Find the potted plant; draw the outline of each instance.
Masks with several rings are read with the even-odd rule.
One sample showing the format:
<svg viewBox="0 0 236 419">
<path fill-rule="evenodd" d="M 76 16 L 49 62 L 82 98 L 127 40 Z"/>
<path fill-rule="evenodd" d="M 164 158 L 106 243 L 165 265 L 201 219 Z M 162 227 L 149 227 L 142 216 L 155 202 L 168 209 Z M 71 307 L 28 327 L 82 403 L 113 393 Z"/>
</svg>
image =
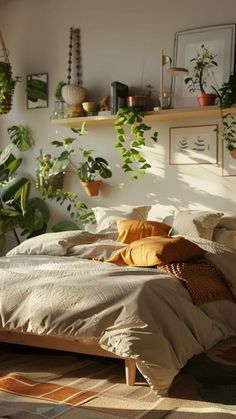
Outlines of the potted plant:
<svg viewBox="0 0 236 419">
<path fill-rule="evenodd" d="M 215 59 L 217 54 L 214 54 L 207 48 L 202 43 L 201 47 L 201 51 L 197 53 L 197 56 L 191 59 L 189 63 L 193 64 L 192 72 L 192 76 L 185 78 L 185 82 L 189 91 L 193 93 L 200 90 L 200 94 L 197 95 L 198 103 L 202 106 L 214 105 L 216 97 L 215 93 L 207 93 L 206 90 L 210 73 L 213 75 L 213 69 L 218 66 L 218 65 Z"/>
<path fill-rule="evenodd" d="M 14 144 L 9 144 L 0 153 L 0 249 L 4 248 L 5 238 L 10 231 L 13 231 L 18 244 L 20 242 L 15 228 L 20 228 L 23 236 L 27 234 L 27 238 L 40 234 L 46 231 L 50 214 L 46 203 L 41 199 L 37 197 L 29 199 L 30 181 L 26 176 L 19 177 L 16 172 L 22 163 L 22 158 L 16 158 L 13 153 Z M 26 151 L 32 146 L 32 138 L 27 128 L 22 126 L 13 126 L 7 130 L 12 134 L 18 128 L 17 143 L 13 137 L 13 143 L 15 143 L 18 149 Z M 22 136 L 19 135 L 22 131 Z"/>
<path fill-rule="evenodd" d="M 115 128 L 117 140 L 114 145 L 115 148 L 119 148 L 123 163 L 122 168 L 125 172 L 130 172 L 132 180 L 137 179 L 139 175 L 144 174 L 147 169 L 151 167 L 142 154 L 141 156 L 141 150 L 146 144 L 146 133 L 151 130 L 150 126 L 144 123 L 144 116 L 140 109 L 135 106 L 131 107 L 125 108 L 120 108 L 117 114 L 117 118 L 115 122 Z M 158 139 L 158 132 L 154 132 L 151 138 L 156 143 Z"/>
<path fill-rule="evenodd" d="M 109 178 L 113 175 L 109 167 L 108 162 L 104 158 L 100 157 L 92 157 L 92 150 L 87 150 L 80 148 L 82 152 L 82 162 L 80 162 L 77 169 L 77 173 L 88 196 L 94 196 L 98 195 L 101 182 L 102 181 L 95 178 L 99 175 L 104 179 Z"/>
<path fill-rule="evenodd" d="M 2 61 L 0 63 L 0 114 L 4 114 L 8 113 L 11 109 L 12 105 L 12 99 L 15 88 L 16 83 L 20 80 L 20 77 L 16 77 L 14 78 L 12 74 L 12 69 L 10 63 Z"/>
<path fill-rule="evenodd" d="M 72 172 L 76 174 L 82 182 L 84 187 L 88 183 L 89 190 L 93 186 L 101 184 L 101 180 L 99 181 L 95 178 L 99 175 L 104 179 L 112 176 L 112 173 L 106 160 L 102 157 L 92 157 L 92 150 L 85 150 L 81 148 L 78 150 L 82 151 L 82 161 L 78 163 L 74 161 L 73 156 L 75 152 L 74 143 L 75 145 L 76 138 L 72 137 L 67 137 L 60 141 L 52 141 L 51 144 L 63 150 L 57 157 L 51 157 L 51 155 L 45 154 L 41 151 L 37 159 L 39 164 L 38 168 L 36 169 L 37 187 L 42 194 L 54 197 L 52 185 L 50 185 L 50 179 L 64 172 L 70 165 L 72 169 Z M 71 128 L 73 129 L 71 130 L 80 136 L 88 134 L 85 128 L 85 123 L 83 123 L 80 129 Z M 94 191 L 92 192 L 88 192 L 89 196 L 96 196 L 98 192 Z"/>
<path fill-rule="evenodd" d="M 236 73 L 230 75 L 228 82 L 223 83 L 222 87 L 218 90 L 213 87 L 216 93 L 218 100 L 218 105 L 220 109 L 221 113 L 222 127 L 222 138 L 226 143 L 226 147 L 229 151 L 232 157 L 236 159 L 236 121 L 229 109 L 236 101 Z"/>
</svg>

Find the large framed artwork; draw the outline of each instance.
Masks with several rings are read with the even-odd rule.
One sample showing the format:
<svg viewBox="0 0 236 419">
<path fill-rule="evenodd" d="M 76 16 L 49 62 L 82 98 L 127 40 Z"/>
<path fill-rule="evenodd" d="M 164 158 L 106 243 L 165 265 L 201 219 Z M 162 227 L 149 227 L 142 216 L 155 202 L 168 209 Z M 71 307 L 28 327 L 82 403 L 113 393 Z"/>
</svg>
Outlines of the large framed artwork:
<svg viewBox="0 0 236 419">
<path fill-rule="evenodd" d="M 169 163 L 172 165 L 188 165 L 211 164 L 218 164 L 218 124 L 213 124 L 211 125 L 188 126 L 172 127 L 169 130 Z"/>
<path fill-rule="evenodd" d="M 175 34 L 174 53 L 174 66 L 187 68 L 191 75 L 191 67 L 194 64 L 189 61 L 200 53 L 200 49 L 202 45 L 209 49 L 212 53 L 216 55 L 215 59 L 218 65 L 214 69 L 214 73 L 209 74 L 208 86 L 214 85 L 217 89 L 221 87 L 223 82 L 228 81 L 229 75 L 234 71 L 235 65 L 235 42 L 236 24 L 224 24 L 222 25 L 203 27 L 178 32 Z M 183 77 L 178 76 L 173 79 L 173 108 L 188 107 L 193 107 L 198 106 L 196 95 L 196 93 L 190 93 L 187 88 Z"/>
<path fill-rule="evenodd" d="M 43 108 L 47 108 L 48 106 L 48 73 L 38 73 L 40 74 L 27 75 L 27 108 L 30 109 Z"/>
</svg>

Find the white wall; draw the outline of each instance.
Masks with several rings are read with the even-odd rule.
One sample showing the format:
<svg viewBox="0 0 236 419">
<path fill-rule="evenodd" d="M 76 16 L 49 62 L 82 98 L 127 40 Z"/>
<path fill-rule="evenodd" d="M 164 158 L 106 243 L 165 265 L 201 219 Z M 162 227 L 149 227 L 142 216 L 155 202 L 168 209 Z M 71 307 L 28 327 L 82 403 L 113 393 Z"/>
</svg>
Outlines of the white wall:
<svg viewBox="0 0 236 419">
<path fill-rule="evenodd" d="M 128 84 L 135 93 L 143 92 L 148 83 L 154 86 L 156 96 L 159 88 L 159 54 L 162 47 L 167 55 L 173 55 L 174 35 L 176 31 L 207 25 L 236 22 L 236 13 L 235 0 L 225 0 L 222 6 L 222 0 L 145 0 L 122 0 L 118 2 L 114 0 L 0 0 L 0 27 L 9 51 L 14 74 L 22 76 L 22 82 L 17 85 L 14 100 L 13 110 L 6 116 L 0 116 L 0 149 L 8 142 L 7 128 L 13 124 L 26 124 L 31 128 L 35 139 L 35 148 L 25 156 L 26 171 L 34 177 L 35 158 L 41 148 L 48 152 L 52 151 L 49 142 L 54 139 L 59 139 L 72 134 L 70 130 L 56 127 L 51 124 L 49 118 L 53 111 L 55 87 L 60 80 L 66 80 L 69 28 L 72 26 L 81 28 L 81 37 L 83 84 L 87 91 L 87 99 L 99 101 L 101 97 L 109 94 L 111 81 L 117 80 Z M 236 199 L 236 177 L 225 178 L 221 176 L 221 168 L 212 165 L 198 166 L 168 166 L 168 136 L 169 126 L 208 123 L 216 123 L 216 119 L 206 119 L 164 122 L 152 124 L 153 128 L 159 130 L 159 142 L 146 150 L 152 165 L 149 174 L 134 183 L 119 168 L 120 163 L 119 156 L 112 146 L 115 140 L 113 126 L 88 126 L 89 135 L 81 140 L 81 146 L 94 149 L 109 161 L 113 171 L 113 177 L 107 180 L 100 195 L 95 198 L 87 198 L 78 182 L 74 183 L 83 200 L 90 206 L 126 203 L 136 204 L 143 203 L 159 203 L 176 207 L 228 209 L 235 209 Z M 26 74 L 49 72 L 49 109 L 26 110 Z M 63 209 L 50 203 L 54 221 L 62 216 Z"/>
</svg>

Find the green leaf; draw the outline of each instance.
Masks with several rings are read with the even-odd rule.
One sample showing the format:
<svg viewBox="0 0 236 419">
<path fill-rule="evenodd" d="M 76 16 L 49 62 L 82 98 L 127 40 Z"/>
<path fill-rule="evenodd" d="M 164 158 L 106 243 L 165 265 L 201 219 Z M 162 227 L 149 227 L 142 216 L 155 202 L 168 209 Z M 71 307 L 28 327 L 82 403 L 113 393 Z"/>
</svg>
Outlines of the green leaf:
<svg viewBox="0 0 236 419">
<path fill-rule="evenodd" d="M 51 228 L 53 232 L 68 231 L 79 230 L 79 228 L 77 224 L 69 220 L 63 220 L 52 226 L 52 228 Z"/>
<path fill-rule="evenodd" d="M 4 148 L 4 149 L 0 154 L 0 165 L 2 165 L 7 161 L 10 156 L 12 150 L 14 146 L 12 145 L 14 144 L 9 144 L 9 145 Z"/>
<path fill-rule="evenodd" d="M 11 140 L 13 144 L 15 144 L 17 148 L 21 151 L 25 152 L 26 151 L 32 147 L 33 143 L 32 135 L 30 131 L 26 126 L 20 125 L 13 125 L 7 129 L 8 132 Z"/>
</svg>

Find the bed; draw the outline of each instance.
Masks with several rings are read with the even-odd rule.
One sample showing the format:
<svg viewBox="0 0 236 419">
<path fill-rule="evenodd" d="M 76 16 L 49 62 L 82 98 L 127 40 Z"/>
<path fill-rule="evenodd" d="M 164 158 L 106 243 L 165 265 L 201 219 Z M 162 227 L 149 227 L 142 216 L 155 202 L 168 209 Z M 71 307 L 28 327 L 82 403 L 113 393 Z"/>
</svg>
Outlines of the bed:
<svg viewBox="0 0 236 419">
<path fill-rule="evenodd" d="M 116 232 L 109 230 L 94 233 L 83 231 L 56 233 L 47 233 L 37 238 L 26 241 L 0 259 L 0 342 L 6 342 L 43 347 L 124 359 L 127 384 L 134 385 L 136 366 L 152 388 L 160 394 L 166 394 L 174 378 L 191 357 L 207 350 L 221 340 L 236 335 L 236 251 L 223 245 L 198 236 L 176 235 L 184 238 L 204 252 L 204 259 L 222 273 L 231 298 L 215 298 L 207 300 L 202 304 L 194 304 L 191 294 L 182 281 L 159 266 L 140 266 L 115 263 L 115 258 L 139 240 L 132 240 L 118 241 Z M 201 266 L 197 270 L 202 277 Z"/>
</svg>

